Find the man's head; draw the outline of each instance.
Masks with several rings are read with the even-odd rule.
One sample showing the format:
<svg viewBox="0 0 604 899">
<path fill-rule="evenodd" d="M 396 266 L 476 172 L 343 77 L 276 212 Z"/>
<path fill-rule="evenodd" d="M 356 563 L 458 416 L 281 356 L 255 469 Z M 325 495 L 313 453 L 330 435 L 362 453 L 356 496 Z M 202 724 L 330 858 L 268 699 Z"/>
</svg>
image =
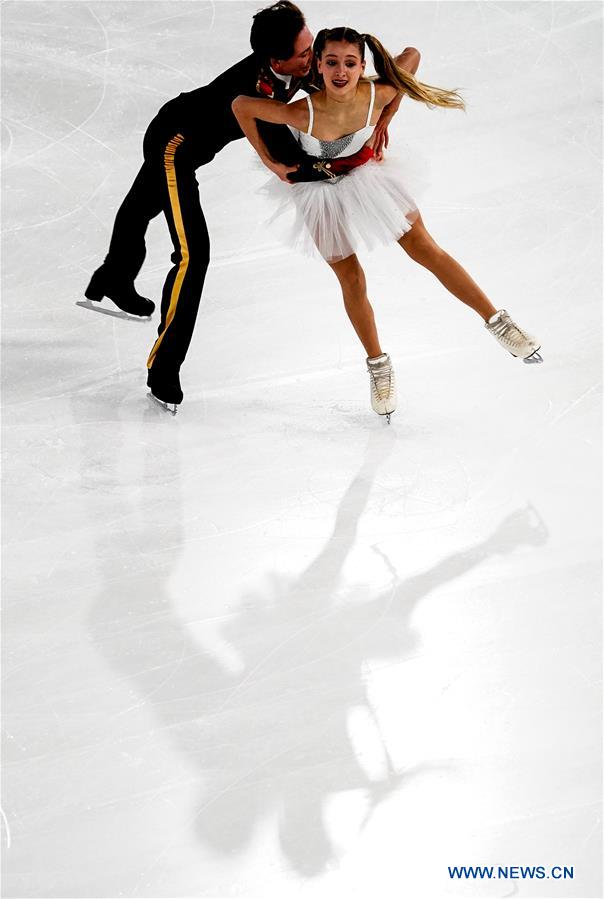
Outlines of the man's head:
<svg viewBox="0 0 604 899">
<path fill-rule="evenodd" d="M 312 50 L 313 36 L 306 25 L 304 16 L 300 9 L 288 0 L 278 0 L 280 1 L 260 11 L 254 16 L 250 37 L 250 42 L 253 50 L 260 59 L 268 61 L 275 72 L 296 77 L 304 77 L 309 73 L 312 62 Z"/>
</svg>

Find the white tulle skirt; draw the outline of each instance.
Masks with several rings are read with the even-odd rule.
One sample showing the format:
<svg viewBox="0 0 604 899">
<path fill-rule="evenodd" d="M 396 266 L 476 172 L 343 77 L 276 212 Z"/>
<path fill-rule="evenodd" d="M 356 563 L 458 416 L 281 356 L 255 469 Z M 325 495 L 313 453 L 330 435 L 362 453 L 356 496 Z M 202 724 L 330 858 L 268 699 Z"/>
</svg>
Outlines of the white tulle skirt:
<svg viewBox="0 0 604 899">
<path fill-rule="evenodd" d="M 277 226 L 276 232 L 287 245 L 307 256 L 317 256 L 317 252 L 329 262 L 339 261 L 363 249 L 370 250 L 380 245 L 392 244 L 410 229 L 418 214 L 416 203 L 405 187 L 405 166 L 397 158 L 387 158 L 379 163 L 371 160 L 347 174 L 330 181 L 306 182 L 289 185 L 274 176 L 262 187 L 262 192 L 279 205 L 269 221 Z"/>
</svg>

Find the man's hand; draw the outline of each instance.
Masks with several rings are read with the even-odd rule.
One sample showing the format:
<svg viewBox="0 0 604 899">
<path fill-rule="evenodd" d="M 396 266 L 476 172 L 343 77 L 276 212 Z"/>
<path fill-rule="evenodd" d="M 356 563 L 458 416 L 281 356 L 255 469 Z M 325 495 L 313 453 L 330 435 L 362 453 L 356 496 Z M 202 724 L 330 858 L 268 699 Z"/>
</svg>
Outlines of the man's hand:
<svg viewBox="0 0 604 899">
<path fill-rule="evenodd" d="M 298 170 L 299 166 L 298 165 L 292 166 L 288 166 L 271 159 L 263 159 L 264 164 L 275 174 L 283 181 L 291 185 L 293 183 L 288 179 L 287 175 Z"/>
</svg>

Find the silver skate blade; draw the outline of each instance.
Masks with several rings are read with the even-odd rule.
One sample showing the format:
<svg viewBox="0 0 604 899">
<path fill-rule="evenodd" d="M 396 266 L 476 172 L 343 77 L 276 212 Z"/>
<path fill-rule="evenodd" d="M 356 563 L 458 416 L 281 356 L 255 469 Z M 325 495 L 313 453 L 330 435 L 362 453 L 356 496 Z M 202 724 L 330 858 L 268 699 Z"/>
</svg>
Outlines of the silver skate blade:
<svg viewBox="0 0 604 899">
<path fill-rule="evenodd" d="M 524 363 L 530 364 L 541 363 L 544 361 L 542 357 L 538 351 L 536 351 L 529 356 L 523 359 Z"/>
<path fill-rule="evenodd" d="M 116 309 L 112 309 L 101 307 L 100 302 L 95 302 L 88 300 L 76 301 L 75 305 L 85 309 L 98 313 L 126 320 L 151 321 L 151 316 L 138 316 L 130 314 L 122 310 Z"/>
<path fill-rule="evenodd" d="M 169 404 L 159 399 L 150 391 L 147 395 L 150 400 L 159 406 L 165 411 L 173 416 L 177 415 L 177 404 Z"/>
</svg>

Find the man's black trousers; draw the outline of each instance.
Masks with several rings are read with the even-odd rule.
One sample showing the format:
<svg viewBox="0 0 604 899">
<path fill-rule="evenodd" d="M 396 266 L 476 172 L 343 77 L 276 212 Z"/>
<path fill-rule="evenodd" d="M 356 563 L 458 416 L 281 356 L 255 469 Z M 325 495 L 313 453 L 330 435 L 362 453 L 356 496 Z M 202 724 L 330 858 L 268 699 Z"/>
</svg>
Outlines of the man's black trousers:
<svg viewBox="0 0 604 899">
<path fill-rule="evenodd" d="M 200 135 L 189 136 L 178 129 L 178 122 L 170 112 L 172 103 L 166 105 L 148 127 L 144 140 L 144 163 L 116 216 L 108 253 L 104 265 L 114 282 L 132 284 L 137 276 L 145 258 L 145 236 L 149 221 L 163 211 L 175 249 L 171 257 L 173 265 L 166 278 L 162 293 L 160 322 L 157 338 L 148 358 L 147 367 L 156 366 L 170 375 L 178 372 L 185 358 L 192 336 L 210 256 L 210 243 L 205 219 L 200 203 L 196 169 L 213 158 L 215 151 Z M 279 154 L 279 138 L 270 149 L 276 157 L 291 156 L 293 139 L 287 129 L 281 127 L 283 153 Z M 211 122 L 212 116 L 206 116 L 206 121 Z"/>
<path fill-rule="evenodd" d="M 139 273 L 146 254 L 145 237 L 150 220 L 163 211 L 175 249 L 171 257 L 173 265 L 164 282 L 161 303 L 161 319 L 156 340 L 147 362 L 148 369 L 156 365 L 171 374 L 178 373 L 190 344 L 210 255 L 209 235 L 199 198 L 198 184 L 195 173 L 197 167 L 212 158 L 213 153 L 207 154 L 205 159 L 195 152 L 197 141 L 186 137 L 177 130 L 169 115 L 160 113 L 148 128 L 143 142 L 144 163 L 117 213 L 108 252 L 104 265 L 113 282 L 132 284 Z"/>
</svg>

